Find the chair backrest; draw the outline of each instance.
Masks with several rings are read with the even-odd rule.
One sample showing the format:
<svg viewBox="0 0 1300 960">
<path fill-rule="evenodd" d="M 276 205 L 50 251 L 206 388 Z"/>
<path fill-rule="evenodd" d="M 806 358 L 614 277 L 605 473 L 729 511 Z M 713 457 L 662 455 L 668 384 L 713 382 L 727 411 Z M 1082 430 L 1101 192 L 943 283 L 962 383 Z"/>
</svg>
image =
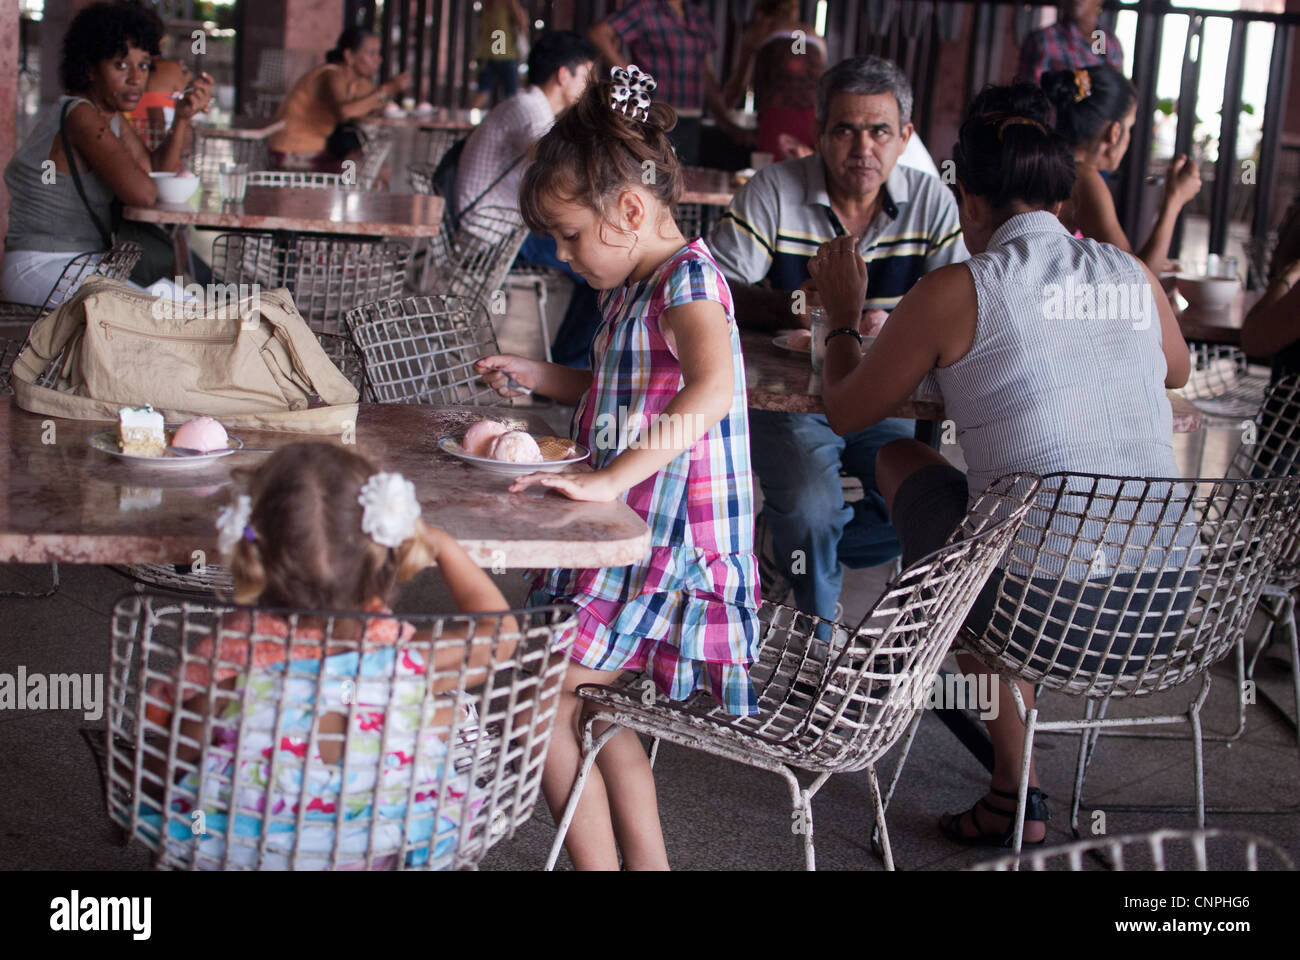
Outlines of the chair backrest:
<svg viewBox="0 0 1300 960">
<path fill-rule="evenodd" d="M 772 738 L 774 729 L 786 730 L 777 739 L 798 752 L 798 764 L 822 770 L 853 771 L 873 763 L 900 739 L 927 699 L 942 661 L 975 600 L 1026 515 L 1039 478 L 1020 473 L 996 481 L 970 510 L 953 542 L 919 560 L 893 579 L 856 629 L 846 635 L 839 629 L 826 641 L 821 619 L 781 605 L 765 603 L 760 610 L 760 660 L 749 670 L 759 693 L 760 712 L 755 718 L 734 718 L 734 723 L 761 738 Z"/>
<path fill-rule="evenodd" d="M 413 193 L 417 194 L 430 195 L 434 194 L 434 174 L 436 170 L 436 163 L 424 162 L 413 162 L 407 165 L 408 181 Z"/>
<path fill-rule="evenodd" d="M 1096 698 L 1153 693 L 1195 678 L 1234 647 L 1240 633 L 1246 629 L 1265 581 L 1282 547 L 1289 517 L 1300 500 L 1300 479 L 1267 480 L 1128 478 L 1062 473 L 1045 476 L 1035 503 L 1017 533 L 998 590 L 991 620 L 981 635 L 967 638 L 970 650 L 996 670 L 1054 690 Z"/>
<path fill-rule="evenodd" d="M 1248 832 L 1221 830 L 1180 830 L 1163 829 L 1148 833 L 1091 839 L 1065 845 L 1003 856 L 971 867 L 970 871 L 1049 870 L 1085 871 L 1089 869 L 1115 871 L 1223 871 L 1294 870 L 1294 864 L 1286 852 L 1271 840 Z"/>
<path fill-rule="evenodd" d="M 1268 386 L 1268 372 L 1259 368 L 1252 372 L 1246 355 L 1239 349 L 1229 345 L 1194 342 L 1189 345 L 1191 356 L 1191 370 L 1188 382 L 1176 392 L 1194 402 L 1204 415 L 1221 418 L 1250 418 L 1255 414 Z"/>
<path fill-rule="evenodd" d="M 247 186 L 282 188 L 331 189 L 360 189 L 360 184 L 345 180 L 343 174 L 305 171 L 262 170 L 249 172 Z"/>
<path fill-rule="evenodd" d="M 350 335 L 363 356 L 367 383 L 378 403 L 402 403 L 501 405 L 508 403 L 482 381 L 473 364 L 482 357 L 500 352 L 490 321 L 482 307 L 454 297 L 426 296 L 382 301 L 361 306 L 347 313 L 345 318 Z"/>
<path fill-rule="evenodd" d="M 150 594 L 130 594 L 115 604 L 111 625 L 106 798 L 110 818 L 154 851 L 157 866 L 185 869 L 451 869 L 475 865 L 493 845 L 528 820 L 533 811 L 576 623 L 572 608 L 559 606 L 496 614 L 403 615 L 400 621 L 385 615 L 217 606 Z"/>
<path fill-rule="evenodd" d="M 1230 466 L 1229 475 L 1246 479 L 1293 476 L 1300 472 L 1300 374 L 1293 374 L 1279 380 L 1270 387 L 1250 424 L 1244 424 L 1243 436 Z M 1292 579 L 1300 578 L 1300 516 L 1296 516 L 1292 532 L 1283 545 L 1274 575 Z"/>
<path fill-rule="evenodd" d="M 436 278 L 431 281 L 433 289 L 444 295 L 468 300 L 504 313 L 504 281 L 528 233 L 517 210 L 498 207 L 477 207 L 461 218 L 459 230 L 452 237 L 440 232 L 431 242 Z"/>
<path fill-rule="evenodd" d="M 88 276 L 102 276 L 117 280 L 124 280 L 128 278 L 143 252 L 141 245 L 133 241 L 121 241 L 109 250 L 86 253 L 73 258 L 64 268 L 41 309 L 41 315 L 48 313 L 64 302 Z"/>
<path fill-rule="evenodd" d="M 428 166 L 431 174 L 450 147 L 465 136 L 464 132 L 438 127 L 422 127 L 417 130 L 413 156 L 420 158 L 421 166 Z"/>
<path fill-rule="evenodd" d="M 262 139 L 250 139 L 221 136 L 197 127 L 195 131 L 194 151 L 192 160 L 194 173 L 201 179 L 205 188 L 216 189 L 219 183 L 221 163 L 234 162 L 247 164 L 250 174 L 265 171 L 269 165 L 269 154 L 266 141 Z"/>
<path fill-rule="evenodd" d="M 291 291 L 295 305 L 317 334 L 340 334 L 345 332 L 344 314 L 358 306 L 399 296 L 404 287 L 411 254 L 409 246 L 397 241 L 371 241 L 348 237 L 298 237 L 287 247 L 271 233 L 222 234 L 214 241 L 212 266 L 214 277 L 227 284 L 257 284 L 268 289 L 284 286 Z"/>
</svg>

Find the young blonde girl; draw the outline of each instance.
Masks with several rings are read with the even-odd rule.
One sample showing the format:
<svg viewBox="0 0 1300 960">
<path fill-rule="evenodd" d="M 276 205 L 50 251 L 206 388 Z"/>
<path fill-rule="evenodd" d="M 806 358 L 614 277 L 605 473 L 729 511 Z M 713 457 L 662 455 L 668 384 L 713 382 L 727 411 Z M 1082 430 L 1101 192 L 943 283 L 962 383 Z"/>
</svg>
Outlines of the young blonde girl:
<svg viewBox="0 0 1300 960">
<path fill-rule="evenodd" d="M 484 357 L 478 368 L 502 395 L 516 394 L 509 380 L 576 407 L 570 435 L 592 450 L 590 473 L 524 475 L 511 490 L 545 485 L 575 500 L 627 502 L 651 527 L 651 549 L 640 563 L 618 568 L 554 570 L 536 581 L 530 603 L 572 602 L 579 610 L 579 627 L 542 785 L 555 816 L 563 812 L 579 766 L 580 702 L 573 691 L 582 683 L 610 683 L 625 671 L 645 671 L 662 695 L 677 701 L 703 689 L 733 714 L 748 715 L 758 710 L 748 674 L 757 639 L 758 576 L 752 541 L 754 516 L 743 361 L 729 288 L 702 239 L 688 244 L 671 215 L 681 190 L 681 171 L 666 134 L 676 122 L 672 109 L 658 103 L 640 110 L 648 85 L 617 71 L 614 83 L 595 84 L 540 142 L 521 185 L 521 212 L 532 231 L 554 236 L 559 256 L 601 293 L 602 324 L 592 343 L 589 372 L 509 355 Z M 636 735 L 624 730 L 601 751 L 565 843 L 578 869 L 618 869 L 620 850 L 627 869 L 667 869 L 649 760 Z"/>
<path fill-rule="evenodd" d="M 415 846 L 406 863 L 425 864 L 430 848 L 440 862 L 453 851 L 461 796 L 473 786 L 443 770 L 449 752 L 442 736 L 456 718 L 450 701 L 434 711 L 425 696 L 427 670 L 437 671 L 432 692 L 455 689 L 465 654 L 463 643 L 429 645 L 433 638 L 392 617 L 335 618 L 327 637 L 325 618 L 239 610 L 224 615 L 212 636 L 193 644 L 173 681 L 153 680 L 146 698 L 146 718 L 170 731 L 175 702 L 183 702 L 176 756 L 194 768 L 175 785 L 173 811 L 188 816 L 201 809 L 203 831 L 191 831 L 183 818 L 169 817 L 170 844 L 188 857 L 198 832 L 197 865 L 215 868 L 228 852 L 235 865 L 252 866 L 263 829 L 269 834 L 267 868 L 285 867 L 294 847 L 315 857 L 315 867 L 325 866 L 335 846 L 346 868 L 363 868 L 369 850 L 371 867 L 392 868 L 403 847 Z M 508 610 L 506 599 L 451 536 L 421 522 L 413 487 L 398 474 L 381 473 L 363 457 L 331 444 L 306 443 L 287 446 L 268 459 L 251 479 L 250 492 L 219 515 L 219 541 L 233 576 L 236 602 L 271 608 L 389 613 L 396 584 L 436 563 L 461 613 Z M 471 652 L 469 685 L 484 681 L 491 654 L 483 643 Z M 416 784 L 409 830 L 403 825 L 412 777 Z M 511 656 L 515 644 L 507 638 L 495 648 L 498 660 Z M 185 741 L 207 742 L 206 754 Z M 336 815 L 340 805 L 347 811 L 340 829 Z M 502 633 L 517 629 L 507 616 Z M 435 838 L 434 810 L 440 810 Z"/>
</svg>

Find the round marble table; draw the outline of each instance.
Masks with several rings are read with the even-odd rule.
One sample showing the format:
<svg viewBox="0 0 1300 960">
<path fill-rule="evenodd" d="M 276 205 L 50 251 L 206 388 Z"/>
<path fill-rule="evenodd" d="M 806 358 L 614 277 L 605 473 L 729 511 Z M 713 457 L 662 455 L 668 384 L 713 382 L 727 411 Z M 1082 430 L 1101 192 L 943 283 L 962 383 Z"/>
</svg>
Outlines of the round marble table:
<svg viewBox="0 0 1300 960">
<path fill-rule="evenodd" d="M 680 202 L 725 207 L 729 205 L 738 187 L 731 172 L 699 167 L 688 166 L 683 168 L 683 192 Z"/>
<path fill-rule="evenodd" d="M 233 471 L 263 463 L 265 454 L 235 454 L 201 466 L 151 467 L 127 463 L 88 446 L 88 435 L 109 428 L 110 424 L 49 418 L 21 411 L 10 397 L 0 408 L 0 562 L 141 563 L 191 563 L 194 550 L 205 550 L 209 562 L 216 562 L 215 516 L 234 494 Z M 523 409 L 361 404 L 355 430 L 355 449 L 384 469 L 398 471 L 415 483 L 425 521 L 445 529 L 461 543 L 476 562 L 485 567 L 531 568 L 620 566 L 640 561 L 650 545 L 647 525 L 624 502 L 580 503 L 539 487 L 510 494 L 510 478 L 483 471 L 438 450 L 436 441 L 487 415 L 527 419 L 531 432 L 549 433 L 543 422 Z M 272 448 L 307 440 L 333 439 L 283 433 L 242 430 L 235 433 L 250 448 Z"/>
<path fill-rule="evenodd" d="M 807 354 L 798 354 L 776 347 L 770 334 L 742 330 L 741 340 L 745 363 L 748 400 L 751 409 L 797 413 L 825 413 L 825 408 L 820 392 L 820 378 L 812 373 Z M 890 416 L 924 421 L 941 421 L 946 418 L 942 398 L 937 393 L 925 394 L 924 385 L 917 395 L 897 407 Z M 1192 402 L 1173 392 L 1167 391 L 1172 408 L 1174 433 L 1194 433 L 1202 424 L 1202 413 Z"/>
</svg>

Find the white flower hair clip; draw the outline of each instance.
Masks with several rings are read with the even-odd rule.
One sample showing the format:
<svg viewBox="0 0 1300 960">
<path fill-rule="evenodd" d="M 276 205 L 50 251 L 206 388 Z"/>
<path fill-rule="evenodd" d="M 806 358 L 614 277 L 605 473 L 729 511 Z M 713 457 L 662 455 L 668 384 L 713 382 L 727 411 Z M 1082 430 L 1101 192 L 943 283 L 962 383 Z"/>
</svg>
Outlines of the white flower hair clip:
<svg viewBox="0 0 1300 960">
<path fill-rule="evenodd" d="M 217 514 L 216 527 L 218 531 L 218 547 L 221 554 L 228 556 L 241 538 L 256 541 L 256 533 L 249 524 L 252 506 L 250 495 L 239 495 L 234 504 L 223 507 Z"/>
<path fill-rule="evenodd" d="M 644 122 L 648 119 L 651 102 L 651 95 L 657 87 L 657 83 L 649 73 L 640 70 L 636 65 L 630 64 L 627 68 L 617 67 L 611 71 L 612 86 L 610 107 L 615 111 Z"/>
<path fill-rule="evenodd" d="M 358 503 L 363 506 L 362 530 L 376 542 L 386 547 L 395 548 L 414 536 L 416 522 L 420 516 L 420 508 L 413 483 L 397 473 L 378 473 L 371 476 L 363 486 L 358 497 Z"/>
</svg>

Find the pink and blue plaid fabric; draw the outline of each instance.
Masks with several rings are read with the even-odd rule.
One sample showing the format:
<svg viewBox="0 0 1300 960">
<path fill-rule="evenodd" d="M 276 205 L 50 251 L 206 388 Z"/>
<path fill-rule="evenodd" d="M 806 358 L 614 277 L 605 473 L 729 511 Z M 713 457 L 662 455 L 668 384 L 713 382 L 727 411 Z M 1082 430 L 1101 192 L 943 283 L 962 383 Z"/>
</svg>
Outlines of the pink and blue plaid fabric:
<svg viewBox="0 0 1300 960">
<path fill-rule="evenodd" d="M 1120 42 L 1113 32 L 1099 26 L 1104 44 L 1103 53 L 1093 53 L 1093 35 L 1083 33 L 1076 24 L 1059 22 L 1029 34 L 1022 46 L 1017 76 L 1035 83 L 1039 82 L 1043 72 L 1108 65 L 1123 73 L 1123 54 Z"/>
<path fill-rule="evenodd" d="M 758 572 L 753 543 L 754 503 L 749 444 L 745 371 L 729 286 L 702 240 L 694 240 L 645 280 L 604 293 L 600 301 L 604 321 L 592 344 L 593 385 L 574 413 L 572 436 L 592 449 L 592 466 L 601 469 L 647 432 L 668 442 L 677 426 L 667 418 L 655 421 L 683 386 L 681 367 L 659 330 L 662 312 L 701 299 L 721 303 L 729 323 L 733 368 L 733 399 L 728 413 L 685 453 L 623 495 L 626 502 L 651 528 L 651 549 L 642 563 L 619 568 L 554 570 L 534 583 L 533 604 L 565 599 L 579 607 L 579 636 L 572 655 L 579 663 L 596 670 L 646 670 L 664 695 L 678 701 L 703 688 L 731 713 L 745 716 L 757 712 L 756 697 L 747 674 L 757 643 Z"/>
<path fill-rule="evenodd" d="M 684 18 L 679 16 L 667 0 L 637 0 L 605 18 L 605 22 L 619 34 L 625 57 L 653 76 L 658 84 L 654 99 L 680 109 L 699 110 L 704 106 L 705 92 L 703 71 L 709 57 L 717 45 L 709 15 L 697 3 L 684 3 Z"/>
</svg>

